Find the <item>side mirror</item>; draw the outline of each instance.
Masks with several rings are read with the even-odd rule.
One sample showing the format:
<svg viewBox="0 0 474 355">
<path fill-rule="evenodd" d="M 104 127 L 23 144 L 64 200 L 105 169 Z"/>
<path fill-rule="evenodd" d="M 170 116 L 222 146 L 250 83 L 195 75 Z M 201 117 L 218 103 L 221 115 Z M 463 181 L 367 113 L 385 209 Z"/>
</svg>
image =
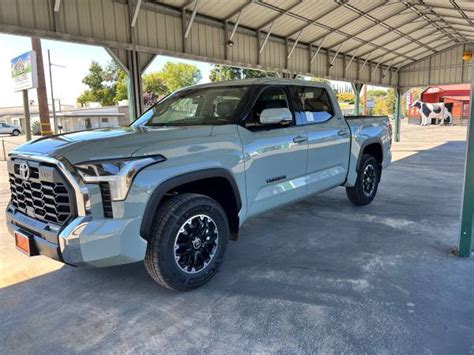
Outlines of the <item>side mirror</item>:
<svg viewBox="0 0 474 355">
<path fill-rule="evenodd" d="M 293 117 L 291 111 L 287 108 L 269 108 L 271 109 L 266 109 L 261 112 L 260 117 L 260 123 L 263 125 L 287 124 L 292 123 Z"/>
</svg>

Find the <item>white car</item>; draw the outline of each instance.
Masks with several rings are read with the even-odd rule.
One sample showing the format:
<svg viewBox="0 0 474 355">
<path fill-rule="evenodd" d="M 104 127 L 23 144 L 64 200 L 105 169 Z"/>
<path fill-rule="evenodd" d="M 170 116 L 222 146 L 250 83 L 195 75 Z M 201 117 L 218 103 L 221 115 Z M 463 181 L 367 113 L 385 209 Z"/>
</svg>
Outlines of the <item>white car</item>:
<svg viewBox="0 0 474 355">
<path fill-rule="evenodd" d="M 17 136 L 21 134 L 21 130 L 20 128 L 6 123 L 1 123 L 0 121 L 0 134 L 9 134 L 13 136 Z"/>
</svg>

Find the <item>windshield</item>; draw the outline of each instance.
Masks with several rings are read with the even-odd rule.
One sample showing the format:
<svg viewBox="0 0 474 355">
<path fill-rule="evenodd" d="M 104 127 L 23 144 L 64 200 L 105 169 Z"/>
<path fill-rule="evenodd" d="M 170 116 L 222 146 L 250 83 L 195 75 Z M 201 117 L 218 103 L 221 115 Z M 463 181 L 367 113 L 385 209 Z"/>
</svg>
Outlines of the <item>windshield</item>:
<svg viewBox="0 0 474 355">
<path fill-rule="evenodd" d="M 247 86 L 236 86 L 232 87 L 222 87 L 200 88 L 186 90 L 178 92 L 161 101 L 154 106 L 133 123 L 132 126 L 177 126 L 206 125 L 221 125 L 234 123 L 238 107 L 248 90 Z"/>
</svg>

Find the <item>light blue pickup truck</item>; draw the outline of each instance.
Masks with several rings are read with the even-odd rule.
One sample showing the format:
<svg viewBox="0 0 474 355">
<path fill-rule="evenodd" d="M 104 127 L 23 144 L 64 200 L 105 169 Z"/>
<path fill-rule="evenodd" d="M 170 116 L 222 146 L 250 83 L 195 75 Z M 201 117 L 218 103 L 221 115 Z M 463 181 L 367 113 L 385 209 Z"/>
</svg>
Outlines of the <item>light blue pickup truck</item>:
<svg viewBox="0 0 474 355">
<path fill-rule="evenodd" d="M 41 138 L 23 145 L 11 153 L 8 168 L 11 190 L 11 200 L 7 208 L 7 224 L 18 249 L 28 255 L 44 255 L 72 265 L 110 266 L 144 260 L 146 269 L 154 280 L 164 287 L 181 291 L 193 289 L 205 283 L 215 275 L 223 259 L 229 239 L 236 240 L 242 223 L 256 215 L 338 186 L 345 186 L 349 200 L 356 205 L 367 205 L 375 197 L 383 168 L 390 164 L 391 129 L 388 117 L 344 117 L 332 91 L 327 85 L 308 81 L 273 79 L 257 79 L 206 84 L 182 89 L 166 97 L 126 128 L 90 130 Z"/>
</svg>

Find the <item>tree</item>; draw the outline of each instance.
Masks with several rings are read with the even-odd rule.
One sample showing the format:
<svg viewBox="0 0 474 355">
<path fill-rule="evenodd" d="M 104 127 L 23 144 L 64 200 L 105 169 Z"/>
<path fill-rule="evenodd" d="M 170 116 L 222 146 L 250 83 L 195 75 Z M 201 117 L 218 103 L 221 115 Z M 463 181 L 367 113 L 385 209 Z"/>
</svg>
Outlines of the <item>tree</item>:
<svg viewBox="0 0 474 355">
<path fill-rule="evenodd" d="M 213 69 L 210 70 L 209 78 L 212 82 L 219 81 L 224 81 L 245 79 L 250 78 L 271 77 L 275 77 L 276 73 L 272 72 L 250 69 L 229 66 L 219 65 L 213 65 Z"/>
<path fill-rule="evenodd" d="M 350 102 L 350 103 L 354 102 L 354 94 L 350 92 L 341 92 L 336 94 L 337 100 L 340 102 Z"/>
<path fill-rule="evenodd" d="M 89 69 L 89 73 L 84 77 L 82 82 L 89 87 L 78 97 L 77 101 L 82 105 L 91 102 L 97 101 L 103 106 L 115 105 L 119 101 L 127 98 L 126 81 L 126 76 L 125 74 L 114 61 L 109 62 L 105 68 L 101 66 L 98 62 L 93 61 Z"/>
<path fill-rule="evenodd" d="M 202 78 L 200 71 L 195 65 L 180 63 L 166 62 L 163 68 L 159 71 L 145 74 L 142 79 L 143 85 L 144 96 L 147 106 L 157 101 L 157 99 L 181 88 L 197 84 Z"/>
</svg>

